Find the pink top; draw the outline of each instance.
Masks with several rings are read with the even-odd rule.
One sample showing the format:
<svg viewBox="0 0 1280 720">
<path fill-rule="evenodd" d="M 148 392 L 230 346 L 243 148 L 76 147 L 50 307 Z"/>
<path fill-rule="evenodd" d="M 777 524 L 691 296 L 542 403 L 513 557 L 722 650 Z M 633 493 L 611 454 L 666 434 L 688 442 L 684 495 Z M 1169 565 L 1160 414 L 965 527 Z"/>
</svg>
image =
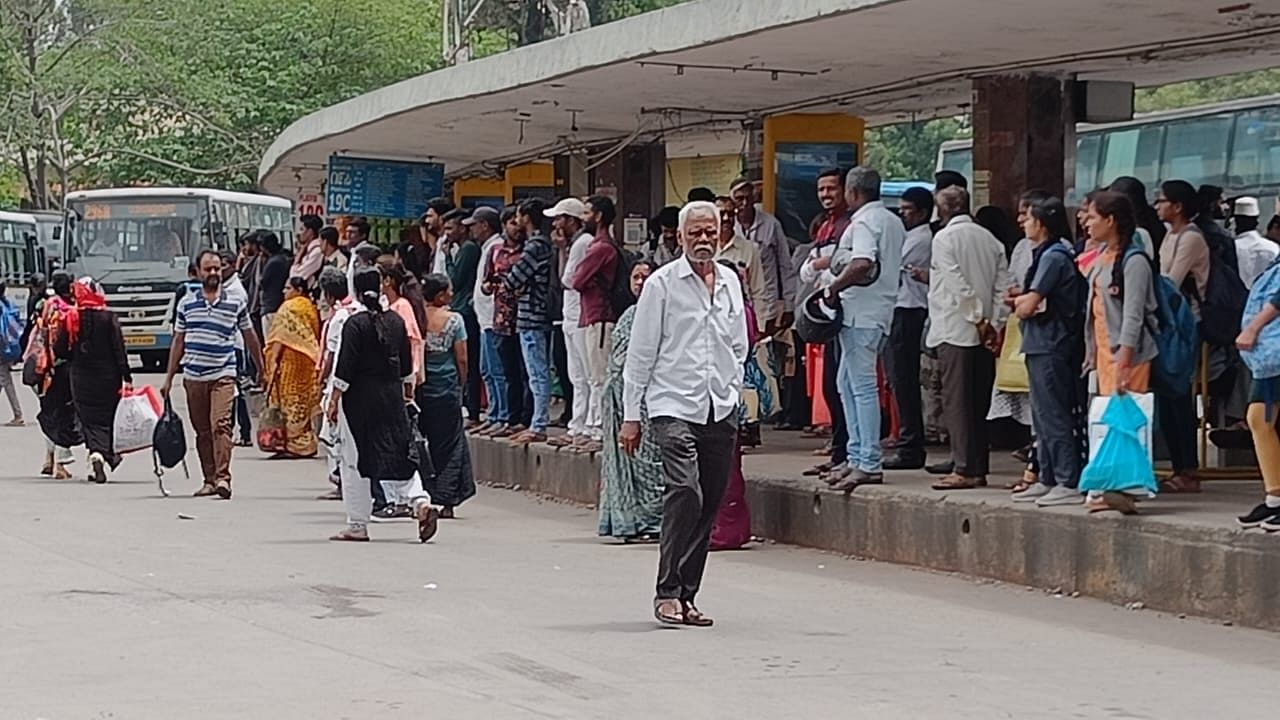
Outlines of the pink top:
<svg viewBox="0 0 1280 720">
<path fill-rule="evenodd" d="M 417 323 L 417 320 L 412 307 L 407 299 L 401 297 L 389 305 L 389 309 L 397 313 L 404 322 L 410 342 L 413 359 L 413 366 L 414 374 L 420 383 L 424 378 L 422 372 L 424 341 Z"/>
</svg>

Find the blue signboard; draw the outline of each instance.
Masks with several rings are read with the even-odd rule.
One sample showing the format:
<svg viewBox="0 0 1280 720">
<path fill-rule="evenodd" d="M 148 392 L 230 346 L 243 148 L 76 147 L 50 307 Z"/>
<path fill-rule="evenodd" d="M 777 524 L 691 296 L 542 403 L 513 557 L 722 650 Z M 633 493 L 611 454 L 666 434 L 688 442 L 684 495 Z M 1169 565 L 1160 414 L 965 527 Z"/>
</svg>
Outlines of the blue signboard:
<svg viewBox="0 0 1280 720">
<path fill-rule="evenodd" d="M 360 215 L 389 218 L 416 218 L 425 212 L 427 200 L 443 195 L 443 165 L 436 163 L 418 163 L 333 156 L 329 158 L 326 211 L 331 215 Z"/>
</svg>

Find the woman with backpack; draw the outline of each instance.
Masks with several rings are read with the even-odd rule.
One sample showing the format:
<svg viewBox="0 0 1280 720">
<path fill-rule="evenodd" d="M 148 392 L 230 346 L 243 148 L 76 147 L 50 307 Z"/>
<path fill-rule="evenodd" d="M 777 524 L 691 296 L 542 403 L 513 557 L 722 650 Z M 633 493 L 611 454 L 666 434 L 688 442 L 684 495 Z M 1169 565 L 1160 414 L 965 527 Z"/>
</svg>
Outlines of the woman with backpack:
<svg viewBox="0 0 1280 720">
<path fill-rule="evenodd" d="M 1238 517 L 1238 523 L 1245 528 L 1259 527 L 1268 532 L 1280 532 L 1280 437 L 1277 433 L 1277 414 L 1280 410 L 1280 377 L 1269 377 L 1261 379 L 1255 377 L 1250 388 L 1247 419 L 1265 488 L 1265 500 L 1245 515 Z M 1274 365 L 1274 357 L 1280 353 L 1280 343 L 1274 333 L 1268 333 L 1266 338 L 1259 337 L 1280 316 L 1280 272 L 1275 265 L 1256 280 L 1245 311 L 1247 323 L 1236 340 L 1237 348 L 1245 354 L 1245 359 L 1251 370 L 1266 374 L 1258 362 Z"/>
<path fill-rule="evenodd" d="M 1122 194 L 1108 191 L 1095 194 L 1090 214 L 1086 221 L 1091 237 L 1103 244 L 1103 249 L 1091 268 L 1087 278 L 1088 287 L 1085 315 L 1086 370 L 1097 370 L 1097 395 L 1111 396 L 1126 392 L 1145 393 L 1150 388 L 1153 361 L 1159 352 L 1152 330 L 1157 309 L 1156 278 L 1152 260 L 1143 252 L 1128 253 L 1136 232 L 1136 222 L 1131 202 Z M 1133 512 L 1132 499 L 1118 492 L 1089 497 L 1088 507 L 1092 511 L 1110 509 Z"/>
<path fill-rule="evenodd" d="M 1205 298 L 1210 272 L 1211 257 L 1209 246 L 1204 236 L 1194 223 L 1199 203 L 1195 188 L 1185 181 L 1176 180 L 1162 183 L 1156 202 L 1156 208 L 1161 220 L 1169 225 L 1169 231 L 1159 248 L 1160 272 L 1179 288 L 1187 299 L 1197 320 L 1201 318 L 1201 298 Z M 1156 410 L 1160 426 L 1170 453 L 1174 475 L 1161 483 L 1162 491 L 1177 493 L 1199 493 L 1201 488 L 1197 473 L 1199 464 L 1196 439 L 1197 416 L 1192 388 L 1188 387 L 1181 393 L 1167 391 L 1156 394 Z"/>
<path fill-rule="evenodd" d="M 1077 380 L 1083 342 L 1081 324 L 1083 279 L 1076 268 L 1074 254 L 1070 248 L 1070 230 L 1066 208 L 1060 199 L 1042 194 L 1024 195 L 1025 210 L 1022 227 L 1031 245 L 1031 263 L 1024 276 L 1014 278 L 1023 291 L 1014 301 L 1014 310 L 1021 323 L 1022 349 L 1027 366 L 1038 463 L 1038 482 L 1012 495 L 1015 502 L 1035 502 L 1041 506 L 1079 504 L 1081 495 L 1077 489 L 1081 467 L 1081 453 L 1076 419 L 1080 416 Z"/>
<path fill-rule="evenodd" d="M 45 300 L 40 310 L 40 315 L 31 350 L 36 357 L 37 374 L 36 391 L 40 398 L 40 411 L 37 418 L 46 440 L 46 458 L 41 474 L 59 479 L 68 479 L 72 476 L 65 466 L 74 461 L 70 449 L 83 443 L 72 395 L 69 345 L 66 340 L 69 319 L 75 312 L 72 275 L 64 271 L 57 271 L 51 278 L 52 295 Z"/>
</svg>

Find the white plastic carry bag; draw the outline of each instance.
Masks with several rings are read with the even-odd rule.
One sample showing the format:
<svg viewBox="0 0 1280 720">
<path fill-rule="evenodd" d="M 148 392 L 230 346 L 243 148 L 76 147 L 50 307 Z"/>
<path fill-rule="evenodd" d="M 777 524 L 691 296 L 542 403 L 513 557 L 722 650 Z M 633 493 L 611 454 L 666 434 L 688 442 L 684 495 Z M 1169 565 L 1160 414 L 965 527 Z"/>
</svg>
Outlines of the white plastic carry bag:
<svg viewBox="0 0 1280 720">
<path fill-rule="evenodd" d="M 123 394 L 116 411 L 113 424 L 113 450 L 120 455 L 147 449 L 152 446 L 154 430 L 161 413 L 161 402 L 155 390 L 149 386 Z"/>
</svg>

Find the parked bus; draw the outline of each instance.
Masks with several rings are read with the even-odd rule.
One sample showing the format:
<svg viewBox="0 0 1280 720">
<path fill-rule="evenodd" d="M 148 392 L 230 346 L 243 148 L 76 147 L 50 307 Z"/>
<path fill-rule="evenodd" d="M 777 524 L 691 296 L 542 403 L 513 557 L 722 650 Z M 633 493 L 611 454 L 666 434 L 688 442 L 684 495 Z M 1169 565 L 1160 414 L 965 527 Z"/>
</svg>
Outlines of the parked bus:
<svg viewBox="0 0 1280 720">
<path fill-rule="evenodd" d="M 26 213 L 0 211 L 0 279 L 6 286 L 6 297 L 24 310 L 29 295 L 28 282 L 32 273 L 46 271 L 45 249 L 39 243 L 36 217 Z"/>
<path fill-rule="evenodd" d="M 1136 176 L 1154 193 L 1157 182 L 1180 178 L 1194 185 L 1209 184 L 1223 187 L 1227 196 L 1253 195 L 1262 198 L 1280 195 L 1280 94 L 1136 116 L 1134 120 L 1119 123 L 1078 125 L 1074 199 L 1121 176 Z M 944 143 L 939 150 L 937 168 L 955 170 L 972 179 L 973 169 L 972 140 L 958 140 Z"/>
<path fill-rule="evenodd" d="M 286 247 L 291 247 L 293 232 L 292 201 L 281 197 L 207 189 L 142 187 L 71 192 L 66 196 L 63 232 L 63 258 L 65 267 L 76 276 L 88 275 L 101 282 L 110 308 L 119 317 L 129 353 L 139 355 L 145 368 L 159 369 L 165 363 L 171 340 L 174 310 L 180 287 L 189 279 L 188 267 L 202 249 L 234 249 L 238 237 L 254 229 L 268 229 L 278 234 Z"/>
</svg>

